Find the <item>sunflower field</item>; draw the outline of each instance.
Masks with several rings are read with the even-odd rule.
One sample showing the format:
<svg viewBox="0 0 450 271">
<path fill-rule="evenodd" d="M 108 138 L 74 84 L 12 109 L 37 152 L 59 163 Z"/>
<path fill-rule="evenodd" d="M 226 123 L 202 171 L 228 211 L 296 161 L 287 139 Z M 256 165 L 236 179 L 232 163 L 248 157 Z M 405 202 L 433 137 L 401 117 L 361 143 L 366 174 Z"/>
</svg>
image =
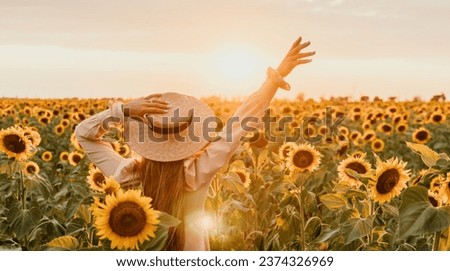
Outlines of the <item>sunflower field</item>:
<svg viewBox="0 0 450 271">
<path fill-rule="evenodd" d="M 352 101 L 346 98 L 307 100 L 300 98 L 289 100 L 274 100 L 268 112 L 270 123 L 261 130 L 252 132 L 226 165 L 215 175 L 209 190 L 204 221 L 209 230 L 211 250 L 450 250 L 450 103 L 442 99 L 424 101 L 418 98 L 410 101 L 398 101 L 394 98 L 385 101 L 380 99 Z M 164 246 L 169 230 L 181 223 L 176 218 L 152 208 L 152 199 L 142 195 L 141 190 L 124 190 L 113 178 L 103 175 L 86 157 L 73 132 L 77 124 L 90 116 L 108 108 L 111 99 L 10 99 L 2 98 L 0 104 L 0 250 L 159 250 Z M 202 99 L 211 106 L 219 118 L 225 122 L 240 105 L 239 101 L 211 97 Z M 120 140 L 109 140 L 116 152 L 125 157 L 136 155 Z"/>
</svg>

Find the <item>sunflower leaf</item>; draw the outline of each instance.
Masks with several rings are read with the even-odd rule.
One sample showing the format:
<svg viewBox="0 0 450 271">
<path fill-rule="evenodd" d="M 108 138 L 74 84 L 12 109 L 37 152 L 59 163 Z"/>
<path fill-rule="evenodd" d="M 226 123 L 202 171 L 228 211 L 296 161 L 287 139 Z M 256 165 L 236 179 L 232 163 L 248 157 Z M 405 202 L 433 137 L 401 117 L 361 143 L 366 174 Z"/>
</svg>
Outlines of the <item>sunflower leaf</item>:
<svg viewBox="0 0 450 271">
<path fill-rule="evenodd" d="M 331 193 L 333 194 L 328 194 L 322 195 L 319 197 L 321 202 L 327 207 L 330 209 L 337 209 L 347 206 L 346 200 L 345 199 L 341 193 Z"/>
<path fill-rule="evenodd" d="M 31 231 L 38 223 L 42 215 L 38 207 L 33 207 L 29 209 L 19 209 L 15 207 L 10 210 L 8 216 L 8 220 L 11 221 L 11 226 L 13 230 L 17 235 L 20 239 L 31 232 Z"/>
<path fill-rule="evenodd" d="M 427 146 L 426 145 L 408 142 L 406 142 L 406 145 L 412 150 L 416 153 L 420 155 L 424 163 L 429 167 L 431 167 L 435 165 L 437 161 L 441 158 L 439 154 L 431 149 Z"/>
<path fill-rule="evenodd" d="M 174 227 L 175 227 L 179 225 L 181 221 L 178 219 L 164 212 L 159 212 L 158 220 L 159 218 L 160 223 L 158 224 L 165 228 Z"/>
<path fill-rule="evenodd" d="M 341 231 L 344 236 L 346 245 L 350 243 L 355 240 L 368 235 L 369 234 L 373 224 L 373 219 L 369 217 L 370 218 L 351 218 L 341 224 Z"/>
<path fill-rule="evenodd" d="M 51 240 L 48 244 L 47 242 L 47 246 L 54 249 L 71 250 L 75 250 L 77 249 L 79 244 L 77 239 L 72 236 L 61 236 Z"/>
<path fill-rule="evenodd" d="M 443 230 L 450 226 L 450 206 L 439 207 L 437 208 L 432 206 L 428 199 L 428 192 L 426 188 L 421 186 L 414 186 L 406 189 L 403 194 L 402 203 L 399 210 L 400 218 L 399 224 L 400 228 L 400 239 L 403 239 L 411 235 L 427 234 Z"/>
</svg>

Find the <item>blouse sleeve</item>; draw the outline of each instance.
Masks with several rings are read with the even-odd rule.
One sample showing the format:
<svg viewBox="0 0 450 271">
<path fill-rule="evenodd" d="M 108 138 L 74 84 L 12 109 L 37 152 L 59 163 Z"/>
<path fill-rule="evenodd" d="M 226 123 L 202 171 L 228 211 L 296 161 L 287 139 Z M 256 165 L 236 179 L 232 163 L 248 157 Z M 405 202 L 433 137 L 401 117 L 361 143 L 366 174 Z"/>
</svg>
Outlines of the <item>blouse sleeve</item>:
<svg viewBox="0 0 450 271">
<path fill-rule="evenodd" d="M 131 171 L 135 162 L 135 159 L 129 158 L 124 158 L 113 149 L 110 143 L 102 140 L 102 136 L 106 133 L 112 124 L 118 124 L 123 123 L 124 117 L 121 103 L 114 103 L 108 109 L 90 117 L 78 124 L 75 129 L 75 133 L 79 142 L 88 158 L 100 169 L 105 176 L 114 176 L 118 182 L 125 182 L 130 176 Z"/>
<path fill-rule="evenodd" d="M 248 97 L 245 100 L 233 115 L 219 134 L 218 140 L 210 143 L 201 154 L 188 158 L 185 162 L 185 172 L 187 185 L 189 190 L 196 190 L 203 185 L 208 184 L 217 172 L 230 158 L 239 146 L 243 138 L 249 131 L 248 127 L 254 127 L 260 121 L 279 87 L 289 90 L 289 86 L 277 72 L 269 67 L 266 80 L 258 90 Z"/>
</svg>

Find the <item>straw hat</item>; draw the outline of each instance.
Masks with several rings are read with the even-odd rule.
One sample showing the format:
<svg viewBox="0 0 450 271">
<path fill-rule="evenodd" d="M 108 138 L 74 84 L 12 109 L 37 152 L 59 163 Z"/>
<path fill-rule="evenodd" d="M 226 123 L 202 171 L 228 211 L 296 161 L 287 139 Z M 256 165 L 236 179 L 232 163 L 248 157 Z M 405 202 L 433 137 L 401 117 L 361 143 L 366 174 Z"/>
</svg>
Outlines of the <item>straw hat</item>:
<svg viewBox="0 0 450 271">
<path fill-rule="evenodd" d="M 147 115 L 142 118 L 138 118 L 128 117 L 124 122 L 124 139 L 131 149 L 141 156 L 150 160 L 166 162 L 172 161 L 181 160 L 193 155 L 200 150 L 210 142 L 209 134 L 203 132 L 214 131 L 216 122 L 215 115 L 211 108 L 203 102 L 191 96 L 181 94 L 173 92 L 162 93 L 161 98 L 171 104 L 171 107 L 167 113 L 159 114 Z"/>
</svg>

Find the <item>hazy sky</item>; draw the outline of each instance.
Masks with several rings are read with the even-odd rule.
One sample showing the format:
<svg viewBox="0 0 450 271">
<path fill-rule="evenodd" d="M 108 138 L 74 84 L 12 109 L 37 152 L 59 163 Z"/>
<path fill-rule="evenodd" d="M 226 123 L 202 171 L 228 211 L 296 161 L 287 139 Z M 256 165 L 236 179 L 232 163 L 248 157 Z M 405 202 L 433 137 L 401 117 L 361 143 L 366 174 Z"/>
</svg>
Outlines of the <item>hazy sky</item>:
<svg viewBox="0 0 450 271">
<path fill-rule="evenodd" d="M 277 97 L 294 97 L 299 91 L 312 98 L 347 95 L 358 99 L 361 95 L 408 98 L 419 95 L 426 99 L 440 91 L 450 95 L 450 0 L 381 0 L 373 1 L 351 0 L 225 0 L 220 1 L 116 0 L 0 0 L 0 97 L 138 97 L 153 92 L 176 91 L 199 96 L 245 96 L 258 88 L 264 79 L 267 66 L 276 66 L 299 35 L 312 42 L 311 49 L 318 51 L 312 63 L 298 68 L 287 79 L 293 89 L 288 93 L 280 92 Z"/>
</svg>

